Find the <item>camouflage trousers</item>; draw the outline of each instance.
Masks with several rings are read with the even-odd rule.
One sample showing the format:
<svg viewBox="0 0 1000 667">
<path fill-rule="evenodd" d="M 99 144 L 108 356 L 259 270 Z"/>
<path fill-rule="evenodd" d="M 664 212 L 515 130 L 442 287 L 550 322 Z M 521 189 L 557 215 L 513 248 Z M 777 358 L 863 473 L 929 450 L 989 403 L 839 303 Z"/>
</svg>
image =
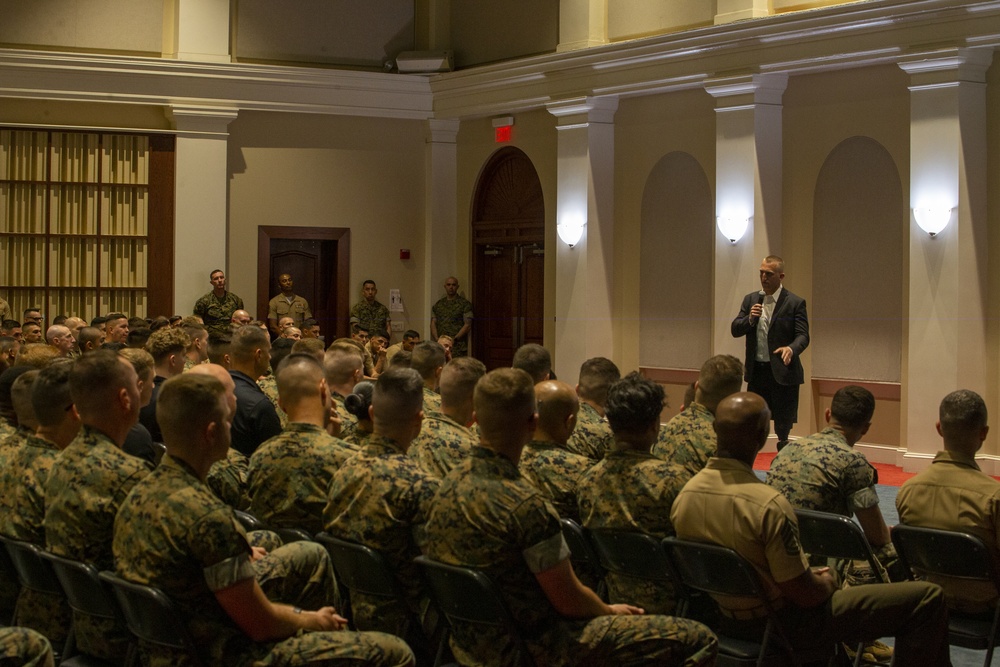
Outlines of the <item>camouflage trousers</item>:
<svg viewBox="0 0 1000 667">
<path fill-rule="evenodd" d="M 61 649 L 66 639 L 71 622 L 71 611 L 65 598 L 61 595 L 54 595 L 25 588 L 22 588 L 17 601 L 14 618 L 15 625 L 26 627 L 41 633 L 53 645 Z"/>
<path fill-rule="evenodd" d="M 275 644 L 260 644 L 254 647 L 252 667 L 291 667 L 305 665 L 316 667 L 355 665 L 363 665 L 375 667 L 406 667 L 414 664 L 414 656 L 404 641 L 391 635 L 373 632 L 334 631 L 330 632 L 300 632 L 295 636 Z"/>
<path fill-rule="evenodd" d="M 0 663 L 6 666 L 15 667 L 54 667 L 54 656 L 51 646 L 44 636 L 30 629 L 17 627 L 7 627 L 0 629 Z"/>
<path fill-rule="evenodd" d="M 676 594 L 673 584 L 668 581 L 657 581 L 637 578 L 626 575 L 608 573 L 605 578 L 608 589 L 608 600 L 612 603 L 625 603 L 643 608 L 646 614 L 672 614 L 676 607 Z"/>
<path fill-rule="evenodd" d="M 275 602 L 280 602 L 312 610 L 325 606 L 340 607 L 340 600 L 331 562 L 325 549 L 318 543 L 300 541 L 281 546 L 253 563 L 257 581 L 268 598 Z"/>
</svg>

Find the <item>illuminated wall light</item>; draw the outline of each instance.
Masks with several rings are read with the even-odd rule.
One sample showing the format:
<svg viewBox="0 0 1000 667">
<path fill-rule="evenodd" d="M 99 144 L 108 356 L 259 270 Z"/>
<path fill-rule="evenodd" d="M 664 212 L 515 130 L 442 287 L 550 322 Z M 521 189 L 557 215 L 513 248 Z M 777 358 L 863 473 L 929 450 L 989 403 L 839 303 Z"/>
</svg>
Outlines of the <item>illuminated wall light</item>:
<svg viewBox="0 0 1000 667">
<path fill-rule="evenodd" d="M 746 232 L 751 218 L 744 216 L 719 216 L 717 219 L 717 225 L 721 233 L 734 244 L 738 242 Z"/>
<path fill-rule="evenodd" d="M 948 207 L 938 206 L 929 206 L 927 207 L 917 207 L 913 208 L 913 215 L 919 227 L 933 238 L 945 228 L 950 221 L 953 209 Z"/>
<path fill-rule="evenodd" d="M 559 238 L 571 248 L 575 246 L 582 238 L 586 226 L 586 222 L 581 216 L 566 216 L 557 226 L 557 231 Z"/>
</svg>

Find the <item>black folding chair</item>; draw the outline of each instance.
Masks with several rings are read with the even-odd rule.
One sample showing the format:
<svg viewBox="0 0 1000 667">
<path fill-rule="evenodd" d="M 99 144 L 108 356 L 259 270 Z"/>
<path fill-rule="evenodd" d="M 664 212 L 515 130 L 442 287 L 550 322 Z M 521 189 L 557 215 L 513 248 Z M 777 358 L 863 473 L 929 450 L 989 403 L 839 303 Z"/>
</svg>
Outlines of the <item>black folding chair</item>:
<svg viewBox="0 0 1000 667">
<path fill-rule="evenodd" d="M 673 566 L 664 550 L 660 540 L 647 534 L 631 531 L 603 529 L 585 531 L 600 566 L 609 573 L 650 581 L 672 591 L 677 597 L 676 575 L 673 570 Z M 686 610 L 686 603 L 678 598 L 678 607 L 675 613 L 682 616 Z M 639 603 L 634 600 L 609 600 L 613 602 L 624 602 Z"/>
<path fill-rule="evenodd" d="M 279 528 L 272 531 L 277 533 L 284 544 L 288 544 L 299 541 L 313 541 L 313 537 L 305 530 L 298 528 Z"/>
<path fill-rule="evenodd" d="M 249 532 L 261 530 L 266 530 L 264 523 L 256 517 L 249 513 L 241 510 L 234 509 L 233 512 L 237 520 L 242 526 L 246 532 Z"/>
<path fill-rule="evenodd" d="M 127 627 L 138 640 L 186 654 L 196 667 L 206 667 L 200 657 L 182 616 L 170 598 L 158 588 L 130 582 L 110 572 L 105 571 L 99 573 L 100 580 L 110 587 L 124 616 Z"/>
<path fill-rule="evenodd" d="M 918 527 L 900 524 L 892 529 L 892 540 L 901 559 L 910 571 L 921 576 L 931 575 L 987 585 L 991 584 L 1000 592 L 1000 578 L 997 567 L 989 551 L 980 539 L 967 533 Z M 986 650 L 984 667 L 990 666 L 1000 630 L 1000 601 L 996 601 L 991 622 L 978 615 L 971 615 L 949 610 L 949 642 L 953 645 L 976 650 Z"/>
<path fill-rule="evenodd" d="M 381 554 L 367 546 L 333 537 L 324 531 L 316 535 L 316 541 L 323 545 L 329 554 L 339 583 L 348 591 L 344 614 L 354 624 L 354 620 L 350 605 L 350 596 L 356 592 L 376 597 L 395 599 L 405 607 L 405 602 L 394 576 Z"/>
<path fill-rule="evenodd" d="M 869 544 L 860 526 L 850 519 L 841 515 L 811 510 L 795 509 L 799 527 L 799 536 L 803 551 L 809 554 L 834 559 L 867 562 L 879 583 L 886 583 L 881 574 L 882 569 Z M 854 667 L 860 667 L 865 641 L 858 644 Z"/>
<path fill-rule="evenodd" d="M 499 588 L 483 573 L 474 569 L 444 564 L 420 555 L 415 559 L 422 569 L 432 595 L 452 630 L 458 624 L 484 625 L 501 628 L 515 644 L 516 654 L 512 664 L 531 667 L 534 662 L 501 595 Z M 439 644 L 434 663 L 435 667 L 440 666 L 448 644 L 448 633 L 444 633 Z"/>
<path fill-rule="evenodd" d="M 579 578 L 587 584 L 594 584 L 594 590 L 603 600 L 607 600 L 607 590 L 604 578 L 605 573 L 582 527 L 572 519 L 562 518 L 560 522 L 563 536 L 571 552 L 570 559 Z M 590 578 L 594 581 L 585 581 Z"/>
<path fill-rule="evenodd" d="M 40 550 L 40 556 L 50 564 L 65 594 L 71 608 L 76 612 L 103 619 L 114 620 L 124 629 L 126 625 L 117 602 L 100 580 L 98 570 L 89 564 L 60 557 Z M 60 667 L 112 667 L 112 663 L 84 653 L 79 653 L 71 658 L 60 663 Z M 137 657 L 133 653 L 137 648 L 133 642 L 128 649 L 126 664 L 132 664 Z"/>
<path fill-rule="evenodd" d="M 683 585 L 689 588 L 713 595 L 753 598 L 758 601 L 766 616 L 765 630 L 759 642 L 728 636 L 718 632 L 719 645 L 718 666 L 723 667 L 739 667 L 751 665 L 797 665 L 829 659 L 834 653 L 834 645 L 824 649 L 804 651 L 795 649 L 784 632 L 754 567 L 734 550 L 714 544 L 691 542 L 672 537 L 664 539 L 663 544 Z"/>
</svg>

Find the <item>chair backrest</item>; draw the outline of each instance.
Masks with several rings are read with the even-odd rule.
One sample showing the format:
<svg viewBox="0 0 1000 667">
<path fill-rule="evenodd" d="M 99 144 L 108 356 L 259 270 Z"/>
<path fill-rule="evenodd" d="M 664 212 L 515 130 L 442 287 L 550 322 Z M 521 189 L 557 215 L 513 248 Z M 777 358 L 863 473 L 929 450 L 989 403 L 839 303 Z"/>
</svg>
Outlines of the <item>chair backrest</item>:
<svg viewBox="0 0 1000 667">
<path fill-rule="evenodd" d="M 892 540 L 900 557 L 911 570 L 964 579 L 998 582 L 996 566 L 988 550 L 980 539 L 970 534 L 960 532 L 918 527 L 900 524 L 894 527 L 891 532 Z"/>
<path fill-rule="evenodd" d="M 123 613 L 128 630 L 139 639 L 160 646 L 187 653 L 196 665 L 203 665 L 182 617 L 174 604 L 167 595 L 157 588 L 127 581 L 110 572 L 104 571 L 99 574 L 99 579 L 110 587 Z"/>
<path fill-rule="evenodd" d="M 233 512 L 236 518 L 242 526 L 244 530 L 248 532 L 266 529 L 264 523 L 256 517 L 249 513 L 244 511 L 234 509 Z"/>
<path fill-rule="evenodd" d="M 593 567 L 600 567 L 597 555 L 594 551 L 592 546 L 585 534 L 583 529 L 576 521 L 566 518 L 561 518 L 560 522 L 562 533 L 571 553 L 571 560 L 574 562 L 584 563 Z"/>
<path fill-rule="evenodd" d="M 643 533 L 620 530 L 590 530 L 587 534 L 601 567 L 610 572 L 655 581 L 673 581 L 675 577 L 672 565 L 659 539 Z"/>
<path fill-rule="evenodd" d="M 6 537 L 0 537 L 0 539 L 9 555 L 20 582 L 23 587 L 44 593 L 63 596 L 63 590 L 50 563 L 42 557 L 42 549 L 36 545 L 26 542 Z"/>
<path fill-rule="evenodd" d="M 729 596 L 758 598 L 768 609 L 767 599 L 757 572 L 749 562 L 732 549 L 713 544 L 693 542 L 671 537 L 663 540 L 663 544 L 670 557 L 681 582 L 688 587 L 708 593 Z"/>
<path fill-rule="evenodd" d="M 60 583 L 71 608 L 77 611 L 91 616 L 118 620 L 124 622 L 118 603 L 100 580 L 98 570 L 90 564 L 68 559 L 44 551 L 39 554 L 44 560 L 48 561 Z"/>
<path fill-rule="evenodd" d="M 358 592 L 379 597 L 400 598 L 399 591 L 394 577 L 381 554 L 364 545 L 339 539 L 321 531 L 316 537 L 316 541 L 323 545 L 329 554 L 339 582 L 351 592 Z"/>
<path fill-rule="evenodd" d="M 445 564 L 420 555 L 415 560 L 422 569 L 430 590 L 440 609 L 450 621 L 455 621 L 504 627 L 517 637 L 516 626 L 496 584 L 483 573 L 475 569 Z"/>
<path fill-rule="evenodd" d="M 803 551 L 809 554 L 829 558 L 867 561 L 876 577 L 882 582 L 881 568 L 860 526 L 850 519 L 841 515 L 811 510 L 795 509 L 799 527 L 799 536 Z"/>
<path fill-rule="evenodd" d="M 313 537 L 308 532 L 303 529 L 297 528 L 278 528 L 274 530 L 279 536 L 284 544 L 288 544 L 298 541 L 312 541 Z"/>
</svg>

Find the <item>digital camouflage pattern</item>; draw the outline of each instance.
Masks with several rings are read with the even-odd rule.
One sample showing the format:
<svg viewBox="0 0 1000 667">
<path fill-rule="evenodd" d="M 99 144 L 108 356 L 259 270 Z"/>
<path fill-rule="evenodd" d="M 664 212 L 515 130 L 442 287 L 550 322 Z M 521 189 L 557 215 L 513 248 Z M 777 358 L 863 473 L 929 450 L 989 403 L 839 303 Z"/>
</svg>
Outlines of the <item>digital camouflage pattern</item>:
<svg viewBox="0 0 1000 667">
<path fill-rule="evenodd" d="M 177 604 L 205 664 L 247 667 L 261 665 L 335 665 L 337 660 L 357 660 L 358 664 L 401 665 L 412 655 L 402 641 L 383 635 L 354 633 L 345 631 L 300 633 L 281 642 L 253 642 L 230 618 L 216 599 L 215 592 L 254 577 L 269 598 L 311 609 L 335 602 L 336 588 L 328 556 L 319 544 L 299 542 L 282 548 L 251 564 L 247 540 L 231 509 L 216 498 L 185 463 L 168 455 L 157 469 L 137 485 L 123 505 L 115 526 L 114 551 L 118 574 L 128 580 L 160 588 Z M 149 648 L 149 667 L 164 667 L 189 664 L 188 660 L 166 649 Z"/>
<path fill-rule="evenodd" d="M 717 441 L 713 426 L 715 417 L 707 408 L 693 401 L 685 410 L 676 415 L 666 424 L 661 427 L 658 439 L 652 449 L 653 455 L 663 460 L 683 466 L 692 476 L 704 468 L 710 458 L 716 455 Z"/>
<path fill-rule="evenodd" d="M 336 392 L 331 392 L 332 397 L 337 414 L 341 421 L 341 429 L 338 437 L 342 440 L 348 440 L 354 433 L 358 426 L 358 419 L 346 409 L 345 402 L 345 397 Z"/>
<path fill-rule="evenodd" d="M 244 310 L 244 304 L 242 299 L 228 290 L 221 299 L 215 296 L 214 291 L 210 291 L 196 301 L 193 311 L 194 315 L 200 316 L 209 332 L 226 333 L 230 332 L 232 314 L 237 310 Z"/>
<path fill-rule="evenodd" d="M 572 452 L 587 457 L 593 461 L 600 461 L 613 444 L 614 437 L 606 418 L 602 417 L 594 407 L 584 402 L 580 402 L 576 425 L 567 443 L 567 449 Z"/>
<path fill-rule="evenodd" d="M 442 479 L 466 458 L 478 441 L 470 429 L 460 424 L 449 416 L 439 411 L 425 412 L 420 433 L 410 446 L 407 454 L 417 460 L 420 466 L 427 472 Z"/>
<path fill-rule="evenodd" d="M 278 404 L 278 393 L 275 376 L 272 372 L 268 372 L 257 380 L 258 385 L 267 397 L 274 407 L 279 419 L 282 428 L 286 427 L 288 423 L 288 416 Z"/>
<path fill-rule="evenodd" d="M 353 454 L 346 444 L 334 438 L 318 426 L 299 422 L 291 422 L 282 433 L 264 442 L 249 459 L 248 486 L 251 501 L 250 512 L 272 529 L 285 528 L 300 528 L 313 535 L 323 530 L 323 510 L 326 504 L 330 478 Z"/>
<path fill-rule="evenodd" d="M 359 424 L 349 436 L 341 438 L 341 442 L 353 453 L 357 453 L 365 445 L 372 434 L 372 432 L 367 430 L 363 430 Z"/>
<path fill-rule="evenodd" d="M 29 429 L 19 429 L 0 418 L 0 470 L 6 470 L 12 457 L 31 433 Z M 16 578 L 1 577 L 0 582 L 0 611 L 7 612 L 13 612 L 20 593 L 20 586 Z"/>
<path fill-rule="evenodd" d="M 648 534 L 660 539 L 674 534 L 669 514 L 675 498 L 690 476 L 682 466 L 660 460 L 649 453 L 615 447 L 610 450 L 603 461 L 594 466 L 581 480 L 579 494 L 581 525 L 592 531 L 615 529 Z M 606 578 L 610 601 L 634 604 L 645 609 L 647 613 L 672 614 L 676 605 L 676 592 L 668 582 L 641 579 L 609 573 Z"/>
<path fill-rule="evenodd" d="M 17 427 L 0 417 L 0 448 L 4 440 L 16 433 Z"/>
<path fill-rule="evenodd" d="M 432 315 L 435 319 L 435 325 L 438 335 L 447 335 L 453 338 L 464 327 L 466 319 L 473 319 L 472 303 L 457 294 L 453 299 L 449 300 L 447 296 L 443 297 L 436 302 L 432 308 Z M 453 358 L 464 356 L 468 356 L 468 336 L 464 336 L 462 339 L 454 340 L 452 351 Z"/>
<path fill-rule="evenodd" d="M 546 496 L 553 505 L 561 518 L 568 518 L 580 523 L 577 495 L 581 478 L 594 464 L 592 460 L 569 451 L 554 443 L 532 440 L 524 447 L 518 466 L 525 479 Z"/>
<path fill-rule="evenodd" d="M 651 664 L 696 666 L 714 664 L 718 641 L 709 629 L 697 622 L 661 616 L 605 616 L 577 621 L 563 617 L 553 608 L 534 575 L 552 568 L 570 556 L 553 506 L 522 476 L 513 462 L 490 450 L 476 446 L 469 457 L 444 480 L 433 504 L 426 528 L 427 538 L 425 553 L 436 561 L 480 569 L 498 585 L 536 664 L 551 667 L 584 664 L 592 665 Z M 464 665 L 511 665 L 516 645 L 498 628 L 461 625 L 452 630 L 451 646 L 457 660 Z"/>
<path fill-rule="evenodd" d="M 206 478 L 206 483 L 212 492 L 227 505 L 234 509 L 245 511 L 249 509 L 251 501 L 248 491 L 248 483 L 249 459 L 242 453 L 230 447 L 226 458 L 215 462 L 210 468 Z"/>
<path fill-rule="evenodd" d="M 0 629 L 0 664 L 11 667 L 54 667 L 54 656 L 50 643 L 40 634 L 30 629 L 21 627 L 5 627 Z"/>
<path fill-rule="evenodd" d="M 353 306 L 350 312 L 350 322 L 357 323 L 366 328 L 367 328 L 371 336 L 388 331 L 387 323 L 390 318 L 390 313 L 388 308 L 375 299 L 370 305 L 365 299 L 363 299 Z"/>
<path fill-rule="evenodd" d="M 423 410 L 425 415 L 431 412 L 441 412 L 441 396 L 436 392 L 424 386 L 423 391 Z"/>
<path fill-rule="evenodd" d="M 374 433 L 359 454 L 348 461 L 334 474 L 329 486 L 328 502 L 324 511 L 325 530 L 334 537 L 366 545 L 382 555 L 395 575 L 409 605 L 409 610 L 401 609 L 395 600 L 351 592 L 351 606 L 355 624 L 360 629 L 380 630 L 400 635 L 409 611 L 420 617 L 427 608 L 427 596 L 421 584 L 422 578 L 413 559 L 421 553 L 413 534 L 425 522 L 429 505 L 439 485 L 439 480 L 423 470 L 391 440 Z"/>
</svg>

